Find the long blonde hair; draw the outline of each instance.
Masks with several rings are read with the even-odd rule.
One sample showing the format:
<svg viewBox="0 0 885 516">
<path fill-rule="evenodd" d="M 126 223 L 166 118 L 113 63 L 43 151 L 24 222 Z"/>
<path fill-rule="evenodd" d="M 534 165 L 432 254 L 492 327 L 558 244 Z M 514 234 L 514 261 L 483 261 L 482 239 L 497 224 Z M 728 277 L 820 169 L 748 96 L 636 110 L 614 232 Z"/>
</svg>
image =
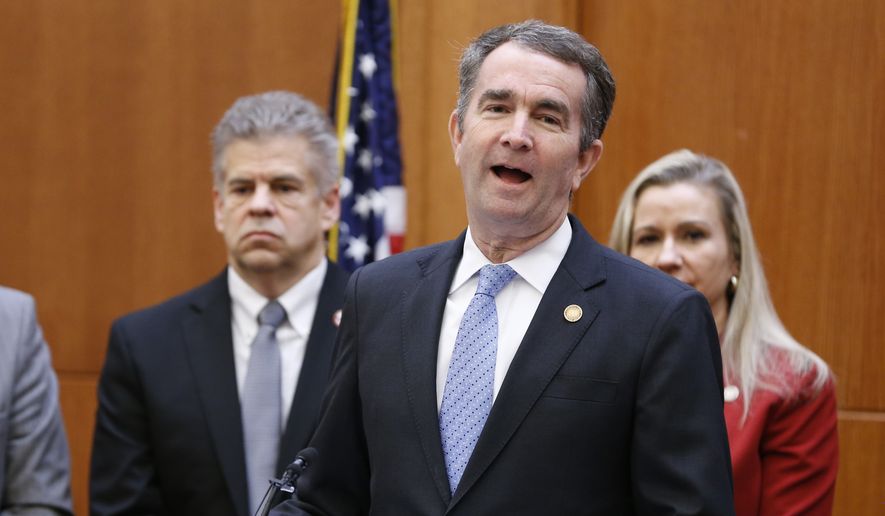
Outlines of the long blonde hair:
<svg viewBox="0 0 885 516">
<path fill-rule="evenodd" d="M 681 150 L 666 155 L 646 167 L 630 184 L 622 196 L 610 236 L 610 246 L 621 253 L 630 254 L 635 205 L 642 192 L 650 186 L 667 185 L 686 182 L 705 187 L 714 193 L 719 201 L 720 211 L 734 260 L 739 264 L 738 288 L 728 290 L 729 312 L 721 343 L 723 366 L 727 380 L 738 386 L 743 395 L 743 418 L 747 416 L 753 394 L 758 390 L 768 390 L 788 399 L 799 394 L 790 376 L 784 374 L 784 364 L 795 374 L 802 376 L 812 370 L 816 373 L 812 387 L 817 392 L 829 381 L 832 375 L 826 363 L 817 355 L 797 342 L 788 332 L 778 317 L 770 297 L 766 280 L 753 235 L 744 197 L 733 175 L 726 165 L 715 159 L 686 150 Z"/>
</svg>

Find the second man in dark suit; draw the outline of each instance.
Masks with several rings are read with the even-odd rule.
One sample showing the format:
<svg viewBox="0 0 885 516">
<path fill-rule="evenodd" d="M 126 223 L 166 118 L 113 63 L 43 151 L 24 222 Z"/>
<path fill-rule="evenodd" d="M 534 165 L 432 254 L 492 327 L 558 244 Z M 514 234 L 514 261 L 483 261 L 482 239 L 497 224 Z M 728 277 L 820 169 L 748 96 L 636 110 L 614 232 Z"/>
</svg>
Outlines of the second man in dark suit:
<svg viewBox="0 0 885 516">
<path fill-rule="evenodd" d="M 203 514 L 247 516 L 255 511 L 269 483 L 306 443 L 314 427 L 327 377 L 346 274 L 325 259 L 325 234 L 339 217 L 337 143 L 325 114 L 311 102 L 291 92 L 272 92 L 238 99 L 213 131 L 214 221 L 228 248 L 228 268 L 208 283 L 154 307 L 125 316 L 114 323 L 99 386 L 99 403 L 92 456 L 90 500 L 91 514 Z"/>
</svg>

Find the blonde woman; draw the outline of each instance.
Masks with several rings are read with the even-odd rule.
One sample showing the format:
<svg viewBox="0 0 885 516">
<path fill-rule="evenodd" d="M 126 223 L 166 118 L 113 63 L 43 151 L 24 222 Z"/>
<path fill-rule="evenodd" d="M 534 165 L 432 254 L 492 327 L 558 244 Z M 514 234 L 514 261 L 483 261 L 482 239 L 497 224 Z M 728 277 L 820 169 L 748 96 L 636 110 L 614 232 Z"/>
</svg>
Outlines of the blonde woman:
<svg viewBox="0 0 885 516">
<path fill-rule="evenodd" d="M 832 374 L 823 360 L 798 342 L 786 331 L 773 306 L 753 236 L 743 195 L 732 173 L 721 161 L 683 150 L 666 155 L 645 168 L 629 185 L 620 203 L 610 237 L 610 246 L 697 288 L 709 301 L 719 332 L 725 377 L 725 416 L 731 450 L 737 516 L 786 514 L 822 515 L 831 513 L 836 477 L 838 453 L 836 406 Z"/>
</svg>

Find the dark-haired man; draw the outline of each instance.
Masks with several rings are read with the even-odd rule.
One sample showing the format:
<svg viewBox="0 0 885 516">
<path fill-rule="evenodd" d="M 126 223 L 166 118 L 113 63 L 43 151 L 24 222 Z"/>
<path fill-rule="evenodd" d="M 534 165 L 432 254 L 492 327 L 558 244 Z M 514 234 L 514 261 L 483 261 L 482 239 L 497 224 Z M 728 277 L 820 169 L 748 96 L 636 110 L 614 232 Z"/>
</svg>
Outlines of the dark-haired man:
<svg viewBox="0 0 885 516">
<path fill-rule="evenodd" d="M 614 81 L 599 51 L 570 30 L 530 21 L 487 30 L 464 51 L 460 67 L 460 97 L 449 123 L 455 161 L 462 174 L 469 226 L 458 239 L 389 258 L 358 270 L 349 282 L 332 378 L 318 429 L 311 443 L 318 455 L 298 482 L 298 499 L 279 509 L 313 514 L 520 515 L 733 514 L 729 453 L 723 417 L 721 363 L 715 326 L 705 299 L 697 291 L 596 243 L 569 210 L 570 199 L 602 155 L 601 137 L 615 97 Z"/>
</svg>

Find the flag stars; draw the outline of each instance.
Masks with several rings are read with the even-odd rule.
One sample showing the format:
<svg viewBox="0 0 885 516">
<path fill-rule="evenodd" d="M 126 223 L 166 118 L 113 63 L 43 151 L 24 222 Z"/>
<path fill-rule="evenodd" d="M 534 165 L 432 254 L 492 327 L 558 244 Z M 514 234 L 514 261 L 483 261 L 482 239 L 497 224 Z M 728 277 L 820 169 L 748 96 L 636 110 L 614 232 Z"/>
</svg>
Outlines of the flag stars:
<svg viewBox="0 0 885 516">
<path fill-rule="evenodd" d="M 342 176 L 339 181 L 339 194 L 341 199 L 348 197 L 353 191 L 353 183 L 351 179 L 345 176 Z"/>
<path fill-rule="evenodd" d="M 342 221 L 339 224 L 339 238 L 340 248 L 342 252 L 345 248 L 346 244 L 350 237 L 350 227 L 346 222 Z"/>
<path fill-rule="evenodd" d="M 370 198 L 370 202 L 371 208 L 375 215 L 379 216 L 383 214 L 386 208 L 387 201 L 384 195 L 378 190 L 370 190 L 368 194 Z"/>
<path fill-rule="evenodd" d="M 347 248 L 344 254 L 360 266 L 364 263 L 366 256 L 369 252 L 370 248 L 367 242 L 365 235 L 360 235 L 362 236 L 349 238 Z"/>
<path fill-rule="evenodd" d="M 345 151 L 347 155 L 352 155 L 354 151 L 356 145 L 359 141 L 359 137 L 355 131 L 352 125 L 349 125 L 346 130 L 343 140 Z"/>
<path fill-rule="evenodd" d="M 372 214 L 379 216 L 383 215 L 387 204 L 387 200 L 383 194 L 379 190 L 371 189 L 364 194 L 356 194 L 352 211 L 359 215 L 361 219 L 366 220 Z"/>
<path fill-rule="evenodd" d="M 366 220 L 372 210 L 372 202 L 369 193 L 365 194 L 355 194 L 355 201 L 352 209 L 361 219 Z"/>
<path fill-rule="evenodd" d="M 340 56 L 350 55 L 345 66 L 338 70 L 341 75 L 336 93 L 335 122 L 339 123 L 336 134 L 341 154 L 338 188 L 341 204 L 341 213 L 336 242 L 329 243 L 338 247 L 337 254 L 345 268 L 352 269 L 401 251 L 405 220 L 405 193 L 401 183 L 400 154 L 397 132 L 398 121 L 391 74 L 390 34 L 385 33 L 390 25 L 376 26 L 376 21 L 390 20 L 383 1 L 371 5 L 365 2 L 367 8 L 361 9 L 349 28 L 357 37 L 349 41 L 349 49 L 342 46 Z"/>
<path fill-rule="evenodd" d="M 373 163 L 373 156 L 372 152 L 368 149 L 364 148 L 365 149 L 360 150 L 359 155 L 357 159 L 357 165 L 366 173 L 372 172 L 371 171 Z"/>
<path fill-rule="evenodd" d="M 361 106 L 360 118 L 363 122 L 368 123 L 375 119 L 377 115 L 370 102 L 366 100 Z"/>
<path fill-rule="evenodd" d="M 377 64 L 374 57 L 375 56 L 371 53 L 360 55 L 358 67 L 361 74 L 368 80 L 370 80 L 377 69 Z"/>
</svg>

